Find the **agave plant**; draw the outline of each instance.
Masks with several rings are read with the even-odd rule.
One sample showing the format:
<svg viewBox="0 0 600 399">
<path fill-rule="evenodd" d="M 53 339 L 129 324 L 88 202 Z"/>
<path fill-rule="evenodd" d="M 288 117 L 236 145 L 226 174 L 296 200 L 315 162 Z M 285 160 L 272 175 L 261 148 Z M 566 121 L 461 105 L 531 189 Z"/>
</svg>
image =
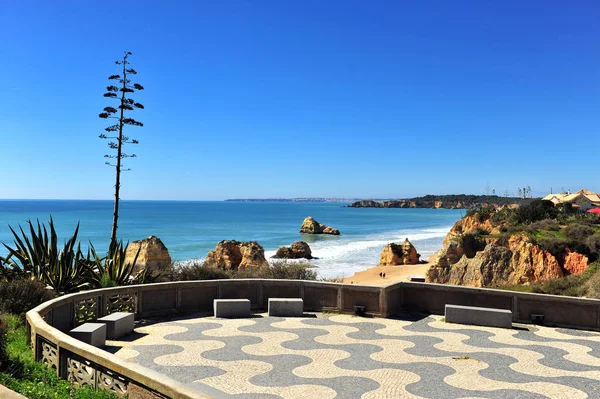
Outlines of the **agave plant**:
<svg viewBox="0 0 600 399">
<path fill-rule="evenodd" d="M 88 259 L 92 266 L 93 274 L 93 282 L 94 286 L 103 288 L 113 286 L 119 286 L 135 284 L 142 284 L 155 282 L 160 276 L 153 273 L 147 268 L 141 270 L 134 274 L 135 265 L 136 265 L 140 250 L 138 250 L 131 262 L 126 262 L 126 256 L 128 244 L 124 244 L 121 240 L 110 246 L 106 257 L 99 257 L 92 243 L 90 243 L 90 248 L 88 252 Z"/>
<path fill-rule="evenodd" d="M 11 254 L 6 257 L 0 257 L 0 281 L 11 281 L 17 278 L 25 278 L 27 277 L 26 273 L 12 262 L 10 260 Z"/>
<path fill-rule="evenodd" d="M 49 233 L 45 225 L 37 221 L 37 230 L 32 222 L 28 220 L 29 228 L 29 236 L 19 224 L 20 234 L 9 226 L 14 238 L 15 249 L 3 244 L 9 250 L 9 256 L 3 260 L 6 265 L 2 268 L 8 273 L 17 274 L 23 274 L 29 278 L 38 280 L 54 289 L 57 293 L 61 294 L 79 291 L 91 287 L 89 279 L 91 271 L 83 256 L 77 239 L 79 228 L 79 223 L 73 234 L 65 243 L 62 249 L 58 250 L 58 240 L 52 217 L 49 223 Z"/>
</svg>

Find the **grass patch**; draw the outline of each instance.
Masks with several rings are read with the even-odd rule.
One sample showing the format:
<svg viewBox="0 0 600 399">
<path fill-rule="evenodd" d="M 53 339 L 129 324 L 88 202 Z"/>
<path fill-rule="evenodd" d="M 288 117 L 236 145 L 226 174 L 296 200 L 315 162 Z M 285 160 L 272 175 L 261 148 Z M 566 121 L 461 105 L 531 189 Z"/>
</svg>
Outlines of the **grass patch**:
<svg viewBox="0 0 600 399">
<path fill-rule="evenodd" d="M 70 398 L 81 399 L 114 399 L 115 395 L 107 391 L 97 391 L 90 387 L 74 387 L 68 382 L 57 377 L 55 371 L 34 360 L 32 349 L 26 344 L 26 330 L 23 317 L 14 315 L 4 315 L 1 319 L 3 324 L 7 325 L 6 337 L 6 350 L 7 360 L 0 365 L 0 383 L 30 399 Z"/>
</svg>

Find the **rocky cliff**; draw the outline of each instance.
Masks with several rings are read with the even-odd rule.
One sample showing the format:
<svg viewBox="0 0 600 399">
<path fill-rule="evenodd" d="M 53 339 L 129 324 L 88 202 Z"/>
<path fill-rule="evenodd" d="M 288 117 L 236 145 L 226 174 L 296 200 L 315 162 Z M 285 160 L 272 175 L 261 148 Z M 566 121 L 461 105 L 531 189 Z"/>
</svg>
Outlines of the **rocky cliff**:
<svg viewBox="0 0 600 399">
<path fill-rule="evenodd" d="M 205 260 L 205 265 L 227 269 L 234 269 L 250 267 L 261 267 L 268 266 L 267 260 L 265 259 L 263 247 L 255 241 L 245 242 L 241 242 L 233 240 L 225 240 L 218 243 L 214 250 L 209 251 Z"/>
<path fill-rule="evenodd" d="M 380 255 L 380 259 L 379 266 L 415 265 L 419 263 L 420 254 L 418 254 L 416 248 L 411 244 L 407 238 L 403 244 L 399 244 L 391 243 L 385 246 Z"/>
<path fill-rule="evenodd" d="M 309 216 L 303 220 L 303 222 L 300 229 L 300 233 L 305 234 L 320 234 L 341 235 L 338 229 L 319 223 L 315 219 Z"/>
<path fill-rule="evenodd" d="M 146 267 L 153 271 L 162 271 L 170 269 L 172 261 L 167 248 L 159 238 L 154 236 L 149 237 L 141 240 L 131 242 L 127 248 L 125 263 L 132 263 L 139 249 L 139 253 L 136 264 L 134 268 L 134 273 Z"/>
<path fill-rule="evenodd" d="M 429 260 L 434 264 L 427 273 L 427 282 L 480 287 L 490 287 L 536 283 L 559 278 L 569 274 L 579 274 L 587 269 L 589 261 L 586 256 L 566 249 L 567 255 L 557 257 L 539 247 L 524 233 L 501 233 L 503 227 L 493 221 L 493 214 L 481 215 L 476 213 L 465 217 L 456 223 L 445 238 L 443 247 Z"/>
</svg>

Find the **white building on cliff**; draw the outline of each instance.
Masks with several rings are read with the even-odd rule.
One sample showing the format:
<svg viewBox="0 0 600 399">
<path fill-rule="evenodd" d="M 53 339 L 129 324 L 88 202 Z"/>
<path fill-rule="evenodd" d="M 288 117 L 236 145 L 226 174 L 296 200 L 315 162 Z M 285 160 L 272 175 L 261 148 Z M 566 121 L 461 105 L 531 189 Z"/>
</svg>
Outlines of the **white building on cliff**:
<svg viewBox="0 0 600 399">
<path fill-rule="evenodd" d="M 585 212 L 590 209 L 596 207 L 600 207 L 600 196 L 592 191 L 585 189 L 579 191 L 574 193 L 570 193 L 550 194 L 542 199 L 552 201 L 555 205 L 561 203 L 570 203 L 574 208 Z"/>
</svg>

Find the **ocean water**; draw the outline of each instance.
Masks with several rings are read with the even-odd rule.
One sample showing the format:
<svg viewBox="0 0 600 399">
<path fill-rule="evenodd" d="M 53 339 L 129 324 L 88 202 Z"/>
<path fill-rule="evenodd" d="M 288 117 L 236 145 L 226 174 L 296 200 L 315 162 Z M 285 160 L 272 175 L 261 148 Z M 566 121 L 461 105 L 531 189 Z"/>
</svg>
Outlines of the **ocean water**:
<svg viewBox="0 0 600 399">
<path fill-rule="evenodd" d="M 461 215 L 461 210 L 429 209 L 396 209 L 348 208 L 339 203 L 220 202 L 198 201 L 121 201 L 118 236 L 121 240 L 132 241 L 155 235 L 164 242 L 174 260 L 183 261 L 203 258 L 220 240 L 229 239 L 258 241 L 264 248 L 267 256 L 272 256 L 278 247 L 299 240 L 308 242 L 317 260 L 312 261 L 322 277 L 346 276 L 377 264 L 381 250 L 388 242 L 400 242 L 408 237 L 425 259 L 439 249 L 446 234 Z M 79 237 L 85 249 L 90 240 L 99 252 L 109 244 L 113 201 L 60 200 L 0 200 L 0 241 L 12 246 L 13 238 L 8 226 L 15 228 L 26 225 L 27 220 L 47 222 L 52 215 L 61 242 L 72 234 L 79 221 L 80 225 Z M 310 236 L 299 234 L 301 223 L 306 216 L 312 216 L 319 222 L 338 228 L 342 236 Z M 0 245 L 0 256 L 8 252 Z"/>
</svg>

